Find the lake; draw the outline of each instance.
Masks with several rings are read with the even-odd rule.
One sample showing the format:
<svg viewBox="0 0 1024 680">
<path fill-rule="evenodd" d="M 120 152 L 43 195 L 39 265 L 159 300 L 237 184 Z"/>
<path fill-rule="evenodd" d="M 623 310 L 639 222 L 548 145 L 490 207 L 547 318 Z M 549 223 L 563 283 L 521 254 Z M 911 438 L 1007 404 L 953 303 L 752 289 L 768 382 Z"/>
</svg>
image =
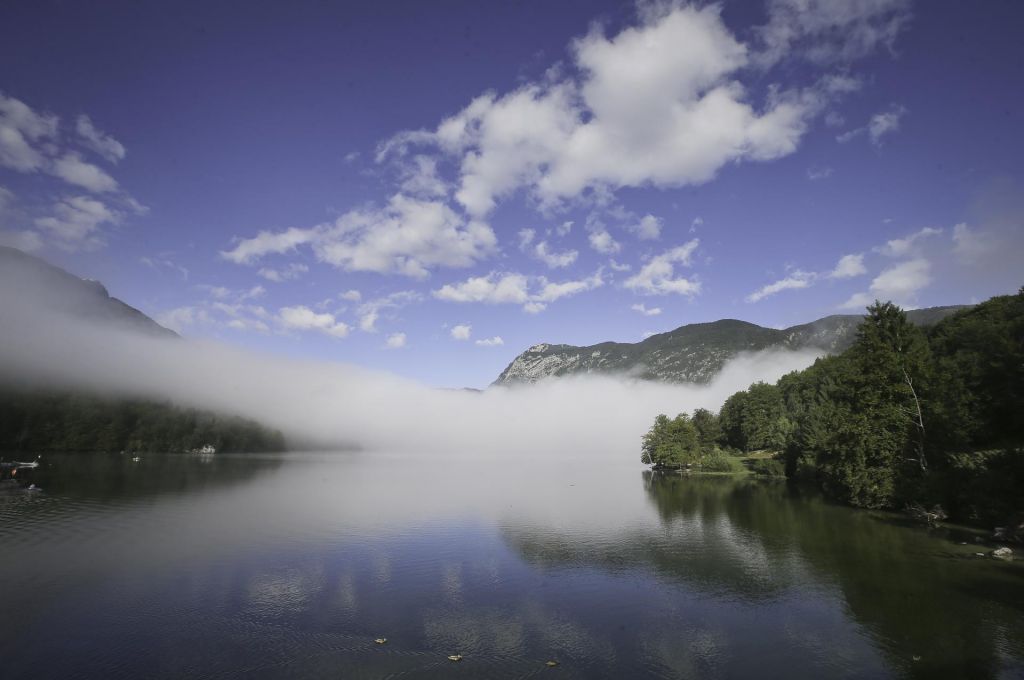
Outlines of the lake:
<svg viewBox="0 0 1024 680">
<path fill-rule="evenodd" d="M 898 517 L 827 504 L 816 492 L 777 480 L 653 474 L 630 462 L 590 464 L 584 458 L 475 460 L 469 455 L 338 453 L 266 455 L 142 455 L 138 463 L 119 455 L 47 455 L 35 478 L 44 491 L 0 494 L 0 675 L 6 678 L 527 678 L 740 678 L 1024 677 L 1024 564 L 974 556 L 990 549 L 966 533 L 906 526 Z"/>
</svg>

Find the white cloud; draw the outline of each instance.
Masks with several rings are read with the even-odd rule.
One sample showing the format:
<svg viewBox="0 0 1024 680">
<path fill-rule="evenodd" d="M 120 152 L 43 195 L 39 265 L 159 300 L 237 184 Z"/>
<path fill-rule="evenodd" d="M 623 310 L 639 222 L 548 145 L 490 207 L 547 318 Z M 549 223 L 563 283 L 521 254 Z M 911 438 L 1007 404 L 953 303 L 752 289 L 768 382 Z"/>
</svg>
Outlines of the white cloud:
<svg viewBox="0 0 1024 680">
<path fill-rule="evenodd" d="M 94 193 L 106 193 L 118 190 L 118 183 L 109 175 L 97 166 L 82 160 L 78 154 L 70 152 L 53 162 L 51 173 L 71 184 L 82 187 Z"/>
<path fill-rule="evenodd" d="M 865 274 L 867 270 L 863 263 L 864 259 L 864 254 L 851 254 L 842 256 L 833 270 L 827 276 L 834 279 L 850 278 Z"/>
<path fill-rule="evenodd" d="M 476 340 L 475 344 L 479 346 L 491 347 L 492 346 L 500 346 L 504 345 L 504 340 L 499 336 L 494 336 L 494 337 Z"/>
<path fill-rule="evenodd" d="M 578 256 L 578 251 L 574 250 L 570 250 L 559 253 L 549 251 L 549 247 L 546 241 L 542 241 L 537 243 L 534 249 L 534 255 L 541 261 L 550 268 L 563 268 L 568 266 L 575 262 Z"/>
<path fill-rule="evenodd" d="M 360 329 L 365 332 L 372 333 L 377 331 L 377 323 L 383 310 L 396 310 L 408 304 L 419 301 L 422 297 L 417 291 L 398 291 L 376 299 L 365 302 L 358 309 Z"/>
<path fill-rule="evenodd" d="M 896 106 L 888 111 L 875 114 L 870 120 L 868 126 L 868 130 L 871 141 L 876 145 L 880 145 L 883 137 L 899 130 L 900 128 L 901 120 L 906 113 L 906 109 L 901 106 Z"/>
<path fill-rule="evenodd" d="M 332 314 L 326 313 L 317 313 L 305 306 L 283 307 L 278 312 L 278 321 L 285 330 L 316 331 L 338 338 L 344 338 L 350 333 L 350 327 L 346 324 L 336 320 Z"/>
<path fill-rule="evenodd" d="M 494 272 L 482 277 L 472 277 L 460 283 L 448 284 L 433 292 L 434 297 L 445 301 L 465 303 L 474 302 L 490 304 L 522 304 L 525 312 L 537 313 L 546 309 L 548 303 L 602 286 L 603 278 L 600 270 L 592 276 L 584 279 L 555 282 L 549 281 L 545 276 L 531 277 L 516 273 L 499 274 Z"/>
<path fill-rule="evenodd" d="M 918 245 L 920 241 L 928 237 L 938 235 L 942 233 L 942 229 L 926 227 L 904 238 L 891 240 L 884 245 L 873 249 L 877 252 L 889 257 L 903 257 L 916 253 L 918 249 Z"/>
<path fill-rule="evenodd" d="M 969 264 L 973 264 L 986 259 L 989 255 L 994 254 L 998 247 L 998 243 L 990 234 L 970 229 L 966 223 L 960 223 L 954 226 L 952 238 L 954 242 L 953 252 L 960 260 Z"/>
<path fill-rule="evenodd" d="M 746 301 L 750 303 L 754 303 L 785 290 L 796 289 L 803 289 L 809 287 L 817 277 L 816 273 L 797 270 L 785 278 L 764 286 L 746 297 Z"/>
<path fill-rule="evenodd" d="M 359 302 L 362 298 L 360 291 L 352 289 L 339 294 L 338 298 L 351 302 Z"/>
<path fill-rule="evenodd" d="M 76 122 L 76 132 L 85 146 L 103 157 L 107 160 L 114 163 L 124 159 L 126 155 L 125 147 L 113 137 L 98 130 L 87 115 L 80 115 Z"/>
<path fill-rule="evenodd" d="M 574 223 L 573 221 L 565 221 L 559 225 L 554 228 L 555 233 L 560 237 L 566 236 L 570 233 Z"/>
<path fill-rule="evenodd" d="M 863 134 L 867 131 L 867 127 L 859 127 L 840 134 L 836 136 L 836 141 L 842 144 L 849 142 Z"/>
<path fill-rule="evenodd" d="M 589 244 L 595 251 L 605 254 L 613 254 L 618 253 L 621 249 L 621 245 L 611 237 L 611 235 L 605 230 L 601 229 L 596 231 L 592 231 L 588 236 Z"/>
<path fill-rule="evenodd" d="M 891 49 L 897 36 L 910 20 L 910 0 L 771 0 L 768 4 L 769 21 L 757 30 L 761 48 L 754 56 L 755 63 L 766 68 L 789 56 L 793 56 L 818 64 L 845 62 L 865 56 L 881 46 Z"/>
<path fill-rule="evenodd" d="M 38 233 L 30 230 L 12 230 L 0 229 L 0 245 L 16 248 L 25 252 L 34 252 L 40 250 L 44 245 L 42 239 Z"/>
<path fill-rule="evenodd" d="M 815 181 L 828 178 L 833 174 L 833 169 L 830 167 L 812 167 L 807 170 L 807 175 L 808 179 Z"/>
<path fill-rule="evenodd" d="M 648 308 L 642 303 L 638 304 L 631 305 L 631 309 L 640 313 L 646 316 L 651 316 L 660 315 L 662 312 L 661 308 L 656 307 L 652 308 Z"/>
<path fill-rule="evenodd" d="M 525 228 L 518 232 L 520 250 L 525 250 L 534 240 L 536 233 L 535 229 Z"/>
<path fill-rule="evenodd" d="M 909 305 L 915 303 L 917 293 L 931 283 L 931 267 L 929 262 L 921 257 L 900 263 L 884 271 L 871 282 L 870 293 L 856 293 L 843 304 L 841 308 L 862 308 L 875 299 L 892 301 L 898 304 Z"/>
<path fill-rule="evenodd" d="M 302 229 L 293 227 L 280 232 L 261 231 L 254 237 L 239 240 L 238 244 L 231 250 L 221 252 L 222 257 L 237 264 L 250 264 L 269 254 L 280 254 L 292 251 L 298 247 L 313 242 L 317 235 L 315 229 Z"/>
<path fill-rule="evenodd" d="M 278 283 L 296 279 L 304 273 L 309 271 L 308 266 L 300 263 L 291 263 L 285 267 L 279 269 L 267 268 L 262 268 L 258 270 L 257 274 L 266 280 Z"/>
<path fill-rule="evenodd" d="M 835 128 L 843 126 L 847 121 L 844 116 L 836 111 L 830 111 L 826 113 L 824 120 L 826 126 Z"/>
<path fill-rule="evenodd" d="M 599 196 L 623 187 L 675 187 L 708 182 L 727 164 L 743 161 L 769 161 L 794 152 L 810 121 L 831 100 L 856 88 L 858 80 L 845 76 L 829 76 L 804 89 L 771 88 L 762 102 L 753 103 L 740 80 L 750 62 L 750 48 L 737 40 L 722 21 L 717 4 L 701 8 L 686 5 L 651 2 L 641 13 L 641 22 L 610 37 L 595 29 L 572 43 L 573 76 L 565 77 L 552 70 L 544 82 L 528 83 L 507 94 L 488 93 L 473 100 L 463 110 L 441 122 L 435 130 L 402 131 L 379 146 L 378 161 L 404 157 L 414 147 L 431 147 L 451 157 L 459 169 L 455 199 L 469 215 L 482 220 L 501 199 L 523 188 L 545 210 L 592 192 Z M 805 24 L 802 35 L 824 43 L 825 28 Z M 774 39 L 773 50 L 784 52 L 790 45 Z M 852 14 L 842 26 L 860 27 Z M 839 40 L 849 37 L 832 31 L 828 37 Z M 641 233 L 653 234 L 649 223 Z"/>
<path fill-rule="evenodd" d="M 654 240 L 660 237 L 663 224 L 662 219 L 649 214 L 641 218 L 639 222 L 630 228 L 641 240 Z"/>
<path fill-rule="evenodd" d="M 609 266 L 613 271 L 618 272 L 624 272 L 629 271 L 633 268 L 629 264 L 625 263 L 620 263 L 613 259 L 609 259 Z"/>
<path fill-rule="evenodd" d="M 873 145 L 880 146 L 884 137 L 900 130 L 901 120 L 907 112 L 906 107 L 894 105 L 890 110 L 877 113 L 870 118 L 867 125 L 849 130 L 836 136 L 836 141 L 843 144 L 851 141 L 863 135 L 867 134 Z"/>
<path fill-rule="evenodd" d="M 370 208 L 353 210 L 339 217 L 335 222 L 306 229 L 291 228 L 281 232 L 261 232 L 256 237 L 240 240 L 232 250 L 220 253 L 228 260 L 242 264 L 249 264 L 268 254 L 288 252 L 302 245 L 311 245 L 317 258 L 347 271 L 370 271 L 380 273 L 395 273 L 420 278 L 426 277 L 431 267 L 466 267 L 494 251 L 497 239 L 488 224 L 477 221 L 466 221 L 443 203 L 413 198 L 399 194 L 392 197 L 386 206 L 380 209 Z"/>
<path fill-rule="evenodd" d="M 189 306 L 184 306 L 173 309 L 157 314 L 155 319 L 159 324 L 178 333 L 182 333 L 189 327 L 201 323 L 208 323 L 212 320 L 207 311 L 201 307 Z"/>
<path fill-rule="evenodd" d="M 6 96 L 0 91 L 0 165 L 21 172 L 32 172 L 43 168 L 46 163 L 46 158 L 41 150 L 34 145 L 39 142 L 56 138 L 59 118 L 48 114 L 38 114 L 20 100 Z"/>
<path fill-rule="evenodd" d="M 874 279 L 871 285 L 871 291 L 884 298 L 888 298 L 898 301 L 906 301 L 931 282 L 930 265 L 927 260 L 920 258 L 902 263 L 887 270 Z"/>
<path fill-rule="evenodd" d="M 444 197 L 448 192 L 448 186 L 441 177 L 438 172 L 436 160 L 426 155 L 417 155 L 412 159 L 412 163 L 401 170 L 403 178 L 401 185 L 401 191 L 408 195 L 425 198 Z"/>
<path fill-rule="evenodd" d="M 407 337 L 405 333 L 401 332 L 397 332 L 389 335 L 386 340 L 385 346 L 389 349 L 398 349 L 406 347 L 407 343 Z"/>
<path fill-rule="evenodd" d="M 53 215 L 36 219 L 34 224 L 55 239 L 57 245 L 63 249 L 71 251 L 82 249 L 92 250 L 103 245 L 98 229 L 105 224 L 118 224 L 123 216 L 99 200 L 83 196 L 70 196 L 61 200 L 52 207 Z"/>
<path fill-rule="evenodd" d="M 675 276 L 675 264 L 689 265 L 693 253 L 699 245 L 699 239 L 693 239 L 685 244 L 667 251 L 650 259 L 637 274 L 625 281 L 624 286 L 636 292 L 651 295 L 660 295 L 674 293 L 692 297 L 700 292 L 700 281 Z"/>
<path fill-rule="evenodd" d="M 460 324 L 451 328 L 450 335 L 453 339 L 461 341 L 468 340 L 471 335 L 471 325 L 467 324 Z"/>
<path fill-rule="evenodd" d="M 839 307 L 843 309 L 861 310 L 872 304 L 873 301 L 872 296 L 867 293 L 860 292 L 854 294 L 845 302 Z"/>
</svg>

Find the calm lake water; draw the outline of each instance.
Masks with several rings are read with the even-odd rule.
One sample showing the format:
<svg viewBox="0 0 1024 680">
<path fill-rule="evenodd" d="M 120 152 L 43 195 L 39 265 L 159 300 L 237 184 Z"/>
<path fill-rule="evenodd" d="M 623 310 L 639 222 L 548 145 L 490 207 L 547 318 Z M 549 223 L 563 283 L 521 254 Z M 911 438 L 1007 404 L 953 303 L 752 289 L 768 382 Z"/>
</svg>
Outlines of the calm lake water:
<svg viewBox="0 0 1024 680">
<path fill-rule="evenodd" d="M 48 456 L 36 477 L 43 493 L 0 493 L 0 676 L 7 678 L 460 678 L 628 678 L 1021 677 L 1024 673 L 1024 564 L 978 558 L 971 537 L 906 527 L 893 517 L 830 505 L 811 492 L 768 480 L 653 475 L 634 465 L 537 460 L 484 462 L 434 456 L 333 453 L 323 454 L 177 456 Z"/>
</svg>

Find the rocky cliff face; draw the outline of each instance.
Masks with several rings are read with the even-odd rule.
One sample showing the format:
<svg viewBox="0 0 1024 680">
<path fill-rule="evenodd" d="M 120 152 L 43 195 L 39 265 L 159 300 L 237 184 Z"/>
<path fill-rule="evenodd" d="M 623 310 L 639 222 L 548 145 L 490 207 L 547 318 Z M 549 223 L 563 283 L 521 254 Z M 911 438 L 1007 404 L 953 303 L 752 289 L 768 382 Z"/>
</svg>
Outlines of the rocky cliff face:
<svg viewBox="0 0 1024 680">
<path fill-rule="evenodd" d="M 669 332 L 652 336 L 638 343 L 607 342 L 585 347 L 543 343 L 532 346 L 514 359 L 492 384 L 503 385 L 535 382 L 544 378 L 591 373 L 628 375 L 642 379 L 678 383 L 707 383 L 720 371 L 726 362 L 740 353 L 776 348 L 794 350 L 813 349 L 831 353 L 841 352 L 851 345 L 862 317 L 858 315 L 836 315 L 782 330 L 766 328 L 742 321 L 729 319 L 708 323 L 686 325 Z M 921 325 L 931 324 L 965 307 L 951 306 L 908 311 L 908 319 Z"/>
</svg>

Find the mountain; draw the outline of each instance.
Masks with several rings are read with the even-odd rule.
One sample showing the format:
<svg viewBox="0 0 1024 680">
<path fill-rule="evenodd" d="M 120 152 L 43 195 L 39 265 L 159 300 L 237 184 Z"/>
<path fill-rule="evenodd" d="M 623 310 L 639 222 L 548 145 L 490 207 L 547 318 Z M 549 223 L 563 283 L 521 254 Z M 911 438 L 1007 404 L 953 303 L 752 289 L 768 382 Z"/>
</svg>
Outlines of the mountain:
<svg viewBox="0 0 1024 680">
<path fill-rule="evenodd" d="M 532 346 L 513 360 L 492 384 L 499 385 L 536 382 L 542 378 L 590 373 L 623 374 L 653 381 L 707 383 L 718 373 L 727 361 L 741 352 L 776 348 L 793 350 L 814 349 L 832 353 L 841 352 L 852 344 L 856 330 L 863 317 L 859 315 L 832 315 L 815 321 L 781 330 L 762 327 L 752 323 L 733 319 L 686 325 L 665 333 L 654 335 L 638 343 L 605 342 L 585 347 L 544 343 Z M 930 325 L 968 306 L 946 306 L 907 311 L 909 320 L 918 325 Z"/>
<path fill-rule="evenodd" d="M 160 325 L 142 312 L 111 296 L 103 285 L 97 281 L 82 279 L 62 269 L 14 248 L 0 246 L 0 304 L 44 309 L 107 325 L 115 326 L 158 337 L 179 337 L 176 333 Z"/>
</svg>

